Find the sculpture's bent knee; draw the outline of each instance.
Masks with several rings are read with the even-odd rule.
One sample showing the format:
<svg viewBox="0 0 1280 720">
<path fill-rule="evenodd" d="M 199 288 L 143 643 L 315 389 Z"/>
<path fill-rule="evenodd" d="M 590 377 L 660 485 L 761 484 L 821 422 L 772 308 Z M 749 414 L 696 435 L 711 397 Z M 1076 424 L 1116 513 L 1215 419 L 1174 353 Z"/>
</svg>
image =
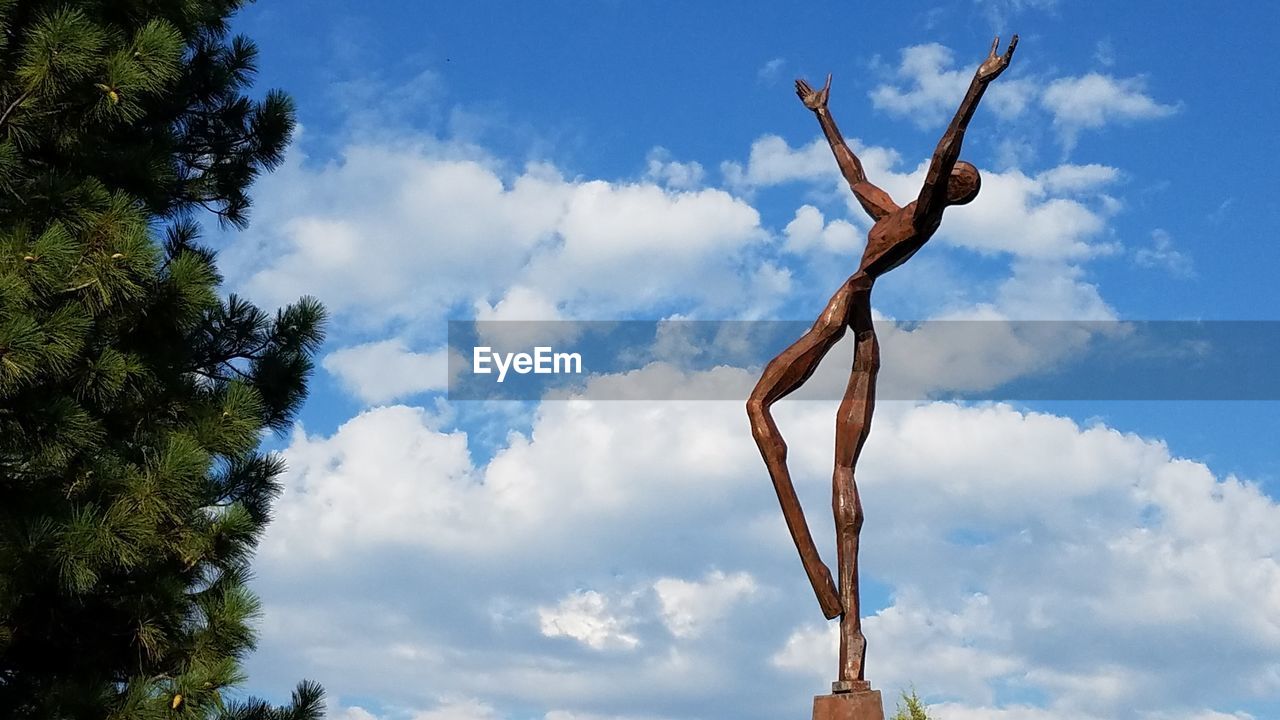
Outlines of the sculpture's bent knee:
<svg viewBox="0 0 1280 720">
<path fill-rule="evenodd" d="M 864 522 L 864 515 L 851 468 L 838 468 L 835 472 L 833 499 L 834 518 L 838 530 L 848 530 L 856 533 L 860 532 Z"/>
</svg>

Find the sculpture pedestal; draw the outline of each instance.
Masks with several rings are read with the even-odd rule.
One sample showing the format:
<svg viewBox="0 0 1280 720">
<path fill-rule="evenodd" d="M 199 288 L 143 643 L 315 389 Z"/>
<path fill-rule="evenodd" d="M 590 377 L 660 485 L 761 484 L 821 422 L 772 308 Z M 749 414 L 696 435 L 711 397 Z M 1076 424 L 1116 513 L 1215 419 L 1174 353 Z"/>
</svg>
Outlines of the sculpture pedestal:
<svg viewBox="0 0 1280 720">
<path fill-rule="evenodd" d="M 870 684 L 864 681 L 847 681 L 833 683 L 833 694 L 816 696 L 814 700 L 813 720 L 885 720 L 881 692 L 870 689 Z"/>
</svg>

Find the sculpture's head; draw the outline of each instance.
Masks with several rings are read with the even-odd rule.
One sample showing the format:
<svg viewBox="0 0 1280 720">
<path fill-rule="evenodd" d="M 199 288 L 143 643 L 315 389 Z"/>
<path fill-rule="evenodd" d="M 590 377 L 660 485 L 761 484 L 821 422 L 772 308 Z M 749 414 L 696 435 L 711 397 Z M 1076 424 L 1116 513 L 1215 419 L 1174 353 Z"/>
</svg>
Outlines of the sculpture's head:
<svg viewBox="0 0 1280 720">
<path fill-rule="evenodd" d="M 970 163 L 961 160 L 956 162 L 948 180 L 947 193 L 947 204 L 952 205 L 963 205 L 972 201 L 978 194 L 981 184 L 981 179 L 978 169 Z"/>
</svg>

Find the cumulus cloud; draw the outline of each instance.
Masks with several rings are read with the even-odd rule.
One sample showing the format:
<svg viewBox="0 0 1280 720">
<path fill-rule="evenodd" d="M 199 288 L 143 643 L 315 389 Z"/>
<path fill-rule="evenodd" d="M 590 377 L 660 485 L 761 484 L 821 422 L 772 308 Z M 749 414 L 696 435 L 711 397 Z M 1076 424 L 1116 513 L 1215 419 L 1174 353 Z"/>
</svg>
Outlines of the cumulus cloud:
<svg viewBox="0 0 1280 720">
<path fill-rule="evenodd" d="M 548 712 L 544 716 L 544 720 L 659 720 L 657 716 L 647 715 L 623 714 L 603 714 L 572 712 L 560 710 L 556 710 Z"/>
<path fill-rule="evenodd" d="M 1047 84 L 1040 99 L 1043 106 L 1052 113 L 1055 123 L 1069 148 L 1081 130 L 1096 129 L 1115 121 L 1131 121 L 1153 119 L 1169 116 L 1177 111 L 1177 106 L 1158 102 L 1145 92 L 1145 84 L 1140 77 L 1124 78 L 1093 72 L 1082 76 L 1058 78 Z"/>
<path fill-rule="evenodd" d="M 1142 697 L 1160 696 L 1193 709 L 1230 693 L 1204 692 L 1198 664 L 1173 661 L 1204 643 L 1232 642 L 1234 658 L 1263 658 L 1260 647 L 1280 641 L 1273 605 L 1280 600 L 1280 566 L 1267 556 L 1280 537 L 1262 526 L 1264 516 L 1276 517 L 1280 507 L 1255 487 L 1234 478 L 1217 479 L 1202 465 L 1170 457 L 1163 446 L 1099 426 L 1081 428 L 1068 420 L 999 407 L 971 408 L 935 404 L 895 417 L 889 430 L 881 423 L 860 474 L 893 485 L 882 496 L 871 479 L 864 488 L 864 503 L 889 502 L 881 511 L 893 519 L 867 563 L 881 562 L 898 593 L 893 604 L 866 621 L 870 642 L 873 679 L 890 687 L 911 680 L 973 705 L 991 705 L 988 691 L 1005 681 L 1036 688 L 1053 698 L 1052 710 L 1108 718 L 1120 707 L 1142 712 Z M 774 655 L 777 665 L 819 672 L 831 658 L 829 630 L 801 629 Z M 1266 674 L 1267 661 L 1219 677 L 1239 691 Z M 932 659 L 926 668 L 915 660 L 922 655 Z M 925 468 L 941 460 L 947 469 Z"/>
<path fill-rule="evenodd" d="M 431 710 L 421 711 L 413 713 L 411 720 L 499 720 L 502 716 L 491 706 L 486 703 L 473 699 L 462 700 L 449 702 Z"/>
<path fill-rule="evenodd" d="M 1103 191 L 1115 170 L 1100 167 L 1082 172 L 1077 166 L 1062 165 L 1035 176 L 1028 176 L 1017 170 L 1002 172 L 984 171 L 982 191 L 972 203 L 948 210 L 946 229 L 938 236 L 960 246 L 987 252 L 1006 252 L 1022 258 L 1044 261 L 1079 260 L 1113 251 L 1105 239 L 1106 220 L 1118 210 L 1117 202 Z M 923 181 L 923 168 L 917 171 Z"/>
<path fill-rule="evenodd" d="M 931 128 L 945 123 L 953 116 L 971 81 L 981 55 L 977 56 L 971 66 L 956 67 L 954 53 L 947 47 L 933 43 L 904 48 L 899 66 L 892 73 L 907 85 L 881 84 L 871 91 L 870 96 L 874 107 L 890 114 L 908 118 L 920 128 Z M 998 82 L 989 86 L 983 101 L 1003 117 L 1016 117 L 1024 111 L 1036 91 L 1031 80 L 1002 76 Z"/>
<path fill-rule="evenodd" d="M 978 594 L 962 599 L 960 609 L 939 611 L 920 598 L 898 597 L 893 605 L 864 620 L 864 631 L 871 640 L 868 645 L 876 650 L 868 664 L 873 670 L 874 679 L 886 687 L 903 687 L 914 682 L 936 696 L 975 696 L 990 704 L 994 698 L 994 682 L 1023 668 L 1020 659 L 990 646 L 1011 629 L 1004 620 L 995 616 L 990 599 Z M 794 632 L 771 658 L 773 665 L 783 670 L 807 672 L 820 682 L 838 662 L 838 625 L 804 627 Z M 928 668 L 920 667 L 922 658 L 928 658 Z"/>
<path fill-rule="evenodd" d="M 290 658 L 284 665 L 323 679 L 360 657 L 378 676 L 346 670 L 336 686 L 347 694 L 385 692 L 420 707 L 445 690 L 493 703 L 485 690 L 499 683 L 510 702 L 572 713 L 688 715 L 714 698 L 721 670 L 739 687 L 771 688 L 769 701 L 747 689 L 736 696 L 735 715 L 764 717 L 805 699 L 832 670 L 831 628 L 809 621 L 816 613 L 737 403 L 594 403 L 567 401 L 540 405 L 530 432 L 515 434 L 488 460 L 472 460 L 466 434 L 439 427 L 429 412 L 387 407 L 363 413 L 328 438 L 297 434 L 285 454 L 291 470 L 261 554 L 266 567 L 303 562 L 316 582 L 363 572 L 341 558 L 404 557 L 404 589 L 345 587 L 344 600 L 295 621 L 342 632 L 280 634 L 270 620 L 297 587 L 271 587 L 266 638 Z M 884 405 L 858 471 L 868 521 L 863 538 L 863 572 L 893 591 L 888 604 L 867 618 L 870 679 L 885 690 L 914 682 L 951 707 L 1016 711 L 1002 690 L 1013 685 L 1050 698 L 1046 717 L 1114 717 L 1117 712 L 1204 713 L 1241 694 L 1275 692 L 1274 656 L 1280 651 L 1280 506 L 1255 486 L 1171 455 L 1160 442 L 1005 406 Z M 793 473 L 819 543 L 827 548 L 832 404 L 783 403 L 777 417 L 790 442 Z M 644 695 L 669 698 L 660 704 L 617 690 L 626 678 L 643 678 Z M 1212 645 L 1217 653 L 1211 667 L 1197 661 L 1196 649 Z M 408 693 L 396 676 L 433 679 Z M 481 666 L 487 681 L 467 680 Z M 707 567 L 736 567 L 720 575 Z"/>
<path fill-rule="evenodd" d="M 994 298 L 990 301 L 944 315 L 948 319 L 1058 320 L 1102 321 L 1118 319 L 1117 313 L 1102 297 L 1096 285 L 1088 280 L 1086 271 L 1079 265 L 1056 261 L 1040 261 L 1032 260 L 1014 262 L 1012 274 L 997 283 Z"/>
<path fill-rule="evenodd" d="M 321 362 L 323 368 L 337 377 L 351 394 L 368 404 L 381 404 L 425 392 L 443 390 L 448 384 L 448 350 L 442 349 L 427 353 L 412 352 L 401 338 L 385 340 L 341 348 L 326 355 Z"/>
<path fill-rule="evenodd" d="M 564 419 L 537 425 L 537 439 L 513 432 L 501 452 L 482 469 L 471 464 L 464 432 L 438 432 L 439 418 L 422 409 L 399 406 L 370 409 L 351 419 L 329 438 L 295 433 L 289 454 L 292 479 L 279 502 L 272 535 L 263 543 L 263 554 L 294 557 L 323 556 L 354 547 L 393 544 L 479 555 L 498 551 L 526 553 L 574 545 L 574 535 L 624 513 L 626 517 L 674 517 L 661 506 L 665 493 L 677 493 L 683 498 L 708 496 L 717 485 L 737 483 L 750 466 L 751 455 L 728 462 L 713 451 L 715 441 L 733 443 L 744 417 L 736 402 L 729 416 L 718 410 L 719 427 L 708 434 L 695 413 L 662 412 L 667 421 L 661 430 L 634 437 L 616 434 L 632 414 L 626 406 L 595 405 L 582 401 L 563 401 L 541 405 L 540 416 Z M 673 453 L 688 463 L 680 473 L 670 474 Z M 645 482 L 631 486 L 620 479 L 642 473 Z M 701 435 L 702 442 L 692 446 L 681 439 Z M 395 468 L 419 468 L 409 473 Z"/>
<path fill-rule="evenodd" d="M 707 625 L 721 619 L 735 603 L 754 594 L 757 590 L 757 584 L 750 574 L 743 572 L 728 575 L 716 569 L 700 581 L 689 581 L 677 578 L 661 578 L 653 584 L 658 598 L 664 623 L 670 632 L 678 638 L 695 637 L 703 632 Z"/>
<path fill-rule="evenodd" d="M 731 161 L 724 162 L 721 167 L 727 185 L 741 192 L 748 192 L 759 187 L 766 187 L 796 181 L 807 181 L 823 177 L 835 183 L 840 181 L 839 170 L 832 160 L 828 145 L 820 138 L 799 149 L 792 149 L 784 139 L 775 135 L 766 135 L 753 142 L 746 165 Z"/>
<path fill-rule="evenodd" d="M 544 402 L 508 429 L 509 409 L 479 408 L 501 432 L 485 439 L 428 410 L 402 406 L 367 409 L 328 434 L 297 428 L 284 453 L 290 469 L 259 559 L 266 614 L 253 677 L 286 683 L 296 671 L 322 680 L 337 698 L 376 698 L 419 717 L 481 720 L 542 715 L 548 720 L 724 716 L 773 717 L 804 708 L 834 668 L 832 625 L 819 623 L 739 403 L 634 401 L 626 403 Z M 883 404 L 859 471 L 867 519 L 863 571 L 889 594 L 868 619 L 872 679 L 889 693 L 911 681 L 936 696 L 944 717 L 1100 720 L 1133 711 L 1146 720 L 1248 718 L 1231 703 L 1280 690 L 1279 505 L 1249 483 L 1178 458 L 1156 441 L 1004 406 Z M 862 235 L 823 201 L 843 199 L 851 217 L 861 217 L 822 139 L 797 148 L 771 135 L 754 142 L 747 161 L 721 165 L 726 190 L 709 187 L 703 166 L 654 150 L 638 182 L 568 177 L 550 163 L 511 170 L 482 151 L 455 143 L 355 144 L 327 166 L 294 156 L 264 189 L 252 239 L 226 254 L 232 277 L 264 303 L 316 291 L 345 320 L 367 332 L 443 316 L 447 308 L 471 308 L 481 319 L 549 319 L 645 311 L 674 305 L 689 311 L 767 315 L 766 301 L 791 289 L 791 269 L 761 251 L 827 249 L 845 253 Z M 1109 166 L 1064 164 L 1043 171 L 987 170 L 978 203 L 951 211 L 937 242 L 1009 259 L 1010 274 L 992 285 L 987 301 L 942 309 L 949 318 L 1113 318 L 1081 264 L 1113 250 L 1106 222 L 1121 206 L 1108 192 L 1121 173 Z M 369 404 L 440 387 L 438 355 L 410 350 L 421 339 L 407 336 L 334 351 L 324 365 Z M 778 406 L 799 493 L 829 559 L 832 402 L 796 402 Z M 968 82 L 945 47 L 923 46 L 904 54 L 895 85 L 877 89 L 886 112 L 945 118 Z M 739 387 L 755 377 L 738 366 L 694 374 L 657 362 L 641 371 L 673 401 L 699 388 Z M 893 150 L 854 142 L 870 176 L 903 202 L 918 190 L 926 164 L 910 166 Z M 760 188 L 802 182 L 820 192 L 771 238 L 748 199 Z M 1012 77 L 991 103 L 1007 117 L 1057 106 Z M 1034 338 L 1014 337 L 998 347 L 1024 369 L 1046 361 Z M 1101 102 L 1103 120 L 1138 118 L 1121 94 Z M 813 382 L 843 383 L 848 365 L 826 362 Z M 1092 115 L 1078 112 L 1060 127 L 1094 128 Z M 1195 650 L 1212 645 L 1220 653 L 1210 666 L 1196 661 Z M 351 699 L 347 720 L 378 717 Z M 929 349 L 916 355 L 963 361 Z"/>
<path fill-rule="evenodd" d="M 543 635 L 550 637 L 566 637 L 574 639 L 595 650 L 601 650 L 613 648 L 634 649 L 639 643 L 639 639 L 625 630 L 630 621 L 625 617 L 612 612 L 604 596 L 594 591 L 579 591 L 565 598 L 556 607 L 543 607 L 538 609 L 540 628 Z"/>
<path fill-rule="evenodd" d="M 594 312 L 612 312 L 682 299 L 721 308 L 732 305 L 733 291 L 742 287 L 733 261 L 745 247 L 765 239 L 756 209 L 721 190 L 673 193 L 651 185 L 616 186 L 601 180 L 577 184 L 556 225 L 561 241 L 554 251 L 532 257 L 525 272 L 529 283 L 581 307 L 590 306 Z"/>
<path fill-rule="evenodd" d="M 1031 176 L 1017 169 L 1002 171 L 982 169 L 983 188 L 971 204 L 949 209 L 936 241 L 986 253 L 1001 253 L 1041 261 L 1077 261 L 1115 251 L 1105 238 L 1106 221 L 1120 209 L 1120 203 L 1105 191 L 1119 175 L 1118 169 L 1098 164 L 1078 165 L 1065 163 Z M 733 165 L 731 175 L 749 186 L 765 187 L 801 181 L 836 190 L 846 203 L 851 216 L 860 217 L 863 212 L 842 182 L 825 142 L 819 140 L 795 149 L 778 136 L 765 136 L 754 143 L 745 167 Z M 917 195 L 929 166 L 927 158 L 914 167 L 901 167 L 899 155 L 889 149 L 858 147 L 869 180 L 886 190 L 901 205 Z M 784 231 L 790 247 L 845 245 L 852 242 L 851 227 L 817 228 L 822 213 L 802 207 Z"/>
<path fill-rule="evenodd" d="M 806 204 L 797 209 L 794 219 L 784 227 L 783 234 L 786 239 L 786 247 L 790 252 L 802 253 L 815 248 L 834 253 L 842 253 L 847 256 L 861 249 L 865 242 L 865 234 L 847 221 L 835 218 L 828 223 L 819 209 L 811 205 Z"/>
<path fill-rule="evenodd" d="M 1177 112 L 1178 105 L 1158 102 L 1146 92 L 1143 77 L 1122 78 L 1106 73 L 1090 72 L 1083 75 L 1052 78 L 1035 78 L 1017 74 L 1011 69 L 988 88 L 982 103 L 1003 118 L 1016 118 L 1035 105 L 1049 113 L 1065 147 L 1070 151 L 1081 131 L 1099 129 L 1110 123 L 1157 119 Z M 952 117 L 971 80 L 980 57 L 975 57 L 973 63 L 956 65 L 955 52 L 944 46 L 932 43 L 904 48 L 899 65 L 889 70 L 895 81 L 880 84 L 869 93 L 874 107 L 893 115 L 907 118 L 921 128 L 941 127 Z"/>
<path fill-rule="evenodd" d="M 705 176 L 705 171 L 701 164 L 694 162 L 681 162 L 674 160 L 665 148 L 652 149 L 646 159 L 646 179 L 673 189 L 682 190 L 694 189 L 701 185 Z"/>
<path fill-rule="evenodd" d="M 427 710 L 397 710 L 377 715 L 360 706 L 341 707 L 337 709 L 330 709 L 328 715 L 339 720 L 502 720 L 505 716 L 490 705 L 475 699 L 453 699 L 440 703 L 437 707 Z"/>
<path fill-rule="evenodd" d="M 719 189 L 694 189 L 701 175 L 700 167 L 653 158 L 652 179 L 633 184 L 565 178 L 551 165 L 535 164 L 510 174 L 480 151 L 438 143 L 405 141 L 401 146 L 370 144 L 348 146 L 337 161 L 317 167 L 295 152 L 282 169 L 261 183 L 261 211 L 248 239 L 225 253 L 229 274 L 244 293 L 266 304 L 278 304 L 305 292 L 323 296 L 328 307 L 350 326 L 374 331 L 393 323 L 442 316 L 449 307 L 481 304 L 500 314 L 505 294 L 517 285 L 543 305 L 571 312 L 620 313 L 675 299 L 724 310 L 749 280 L 738 273 L 741 255 L 766 238 L 755 208 Z"/>
</svg>

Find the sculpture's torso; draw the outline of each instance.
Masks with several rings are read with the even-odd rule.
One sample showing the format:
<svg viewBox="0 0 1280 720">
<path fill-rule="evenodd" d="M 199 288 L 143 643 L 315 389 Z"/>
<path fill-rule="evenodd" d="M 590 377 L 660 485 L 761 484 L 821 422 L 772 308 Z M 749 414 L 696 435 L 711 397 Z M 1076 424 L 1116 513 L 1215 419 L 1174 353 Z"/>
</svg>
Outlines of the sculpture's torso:
<svg viewBox="0 0 1280 720">
<path fill-rule="evenodd" d="M 875 278 L 902 264 L 919 250 L 933 235 L 940 223 L 941 218 L 928 218 L 918 227 L 914 221 L 916 204 L 914 201 L 889 213 L 876 222 L 868 233 L 868 241 L 859 266 L 860 271 Z"/>
</svg>

